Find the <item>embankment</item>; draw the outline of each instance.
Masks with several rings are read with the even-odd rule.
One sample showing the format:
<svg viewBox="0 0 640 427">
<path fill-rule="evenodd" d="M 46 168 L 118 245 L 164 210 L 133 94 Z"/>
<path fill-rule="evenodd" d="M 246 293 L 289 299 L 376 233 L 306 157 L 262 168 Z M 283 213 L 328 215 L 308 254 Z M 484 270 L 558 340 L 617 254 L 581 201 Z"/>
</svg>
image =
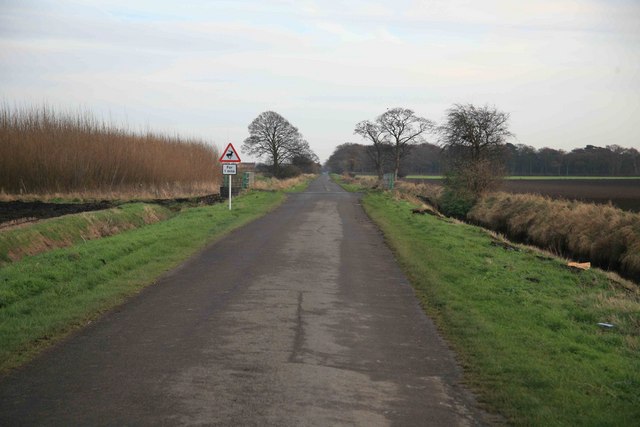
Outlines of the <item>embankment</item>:
<svg viewBox="0 0 640 427">
<path fill-rule="evenodd" d="M 90 240 L 115 235 L 122 232 L 167 219 L 173 215 L 170 210 L 157 205 L 138 203 L 132 203 L 105 210 L 68 215 L 41 221 L 34 224 L 27 224 L 9 229 L 0 231 L 0 265 L 18 261 L 24 257 L 39 254 L 53 249 L 67 247 Z"/>
<path fill-rule="evenodd" d="M 636 281 L 640 281 L 640 214 L 624 211 L 609 205 L 599 205 L 572 201 L 556 200 L 541 196 L 498 192 L 482 197 L 466 216 L 470 221 L 506 235 L 513 240 L 535 245 L 554 253 L 581 261 L 588 261 L 604 269 L 616 271 L 623 275 Z"/>
</svg>

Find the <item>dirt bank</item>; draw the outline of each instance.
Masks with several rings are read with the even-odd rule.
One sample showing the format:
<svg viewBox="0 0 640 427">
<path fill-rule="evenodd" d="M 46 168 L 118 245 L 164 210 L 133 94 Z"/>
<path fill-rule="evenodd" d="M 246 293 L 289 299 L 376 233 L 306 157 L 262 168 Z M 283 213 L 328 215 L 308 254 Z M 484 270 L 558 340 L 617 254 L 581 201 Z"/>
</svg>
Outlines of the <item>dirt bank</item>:
<svg viewBox="0 0 640 427">
<path fill-rule="evenodd" d="M 102 200 L 104 201 L 81 203 L 54 203 L 38 201 L 0 201 L 0 229 L 9 225 L 35 220 L 52 218 L 65 215 L 91 211 L 97 211 L 115 207 L 131 201 L 118 201 Z M 222 198 L 217 194 L 189 198 L 140 200 L 141 202 L 160 205 L 172 209 L 178 209 L 183 206 L 215 204 L 221 202 Z"/>
</svg>

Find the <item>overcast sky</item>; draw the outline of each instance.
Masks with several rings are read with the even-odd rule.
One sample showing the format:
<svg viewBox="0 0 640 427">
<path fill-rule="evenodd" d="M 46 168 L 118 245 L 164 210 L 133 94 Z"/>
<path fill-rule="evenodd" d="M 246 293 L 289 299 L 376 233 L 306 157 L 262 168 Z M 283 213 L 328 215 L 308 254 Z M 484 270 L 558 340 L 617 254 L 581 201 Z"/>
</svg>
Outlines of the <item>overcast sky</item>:
<svg viewBox="0 0 640 427">
<path fill-rule="evenodd" d="M 520 144 L 569 150 L 589 144 L 640 147 L 640 0 L 492 0 L 364 1 L 310 0 L 150 1 L 120 0 L 54 1 L 0 0 L 0 98 L 13 105 L 47 104 L 66 109 L 84 108 L 137 129 L 149 129 L 202 138 L 219 146 L 232 141 L 237 148 L 248 135 L 247 124 L 264 110 L 275 110 L 299 128 L 323 162 L 339 143 L 362 141 L 352 132 L 359 120 L 373 119 L 390 107 L 409 107 L 420 115 L 439 122 L 453 103 L 491 104 L 511 114 L 511 128 Z"/>
</svg>

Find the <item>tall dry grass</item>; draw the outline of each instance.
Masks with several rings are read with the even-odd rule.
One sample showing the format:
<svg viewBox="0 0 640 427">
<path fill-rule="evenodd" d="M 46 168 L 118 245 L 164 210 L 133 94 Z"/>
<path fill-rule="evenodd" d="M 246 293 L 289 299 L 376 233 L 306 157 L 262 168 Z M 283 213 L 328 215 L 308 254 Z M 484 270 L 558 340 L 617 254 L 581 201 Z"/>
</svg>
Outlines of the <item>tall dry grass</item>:
<svg viewBox="0 0 640 427">
<path fill-rule="evenodd" d="M 396 182 L 396 189 L 400 192 L 406 193 L 416 197 L 428 203 L 434 207 L 438 207 L 438 199 L 442 196 L 443 190 L 442 186 L 430 184 L 419 183 L 419 184 L 402 181 Z"/>
<path fill-rule="evenodd" d="M 88 112 L 60 113 L 49 107 L 10 108 L 7 104 L 0 106 L 0 192 L 5 195 L 46 194 L 153 194 L 159 196 L 173 196 L 216 192 L 221 180 L 217 149 L 201 141 L 153 133 L 142 134 L 114 126 L 97 119 Z"/>
<path fill-rule="evenodd" d="M 561 200 L 555 200 L 542 196 L 527 194 L 512 194 L 499 192 L 481 198 L 468 214 L 469 220 L 502 233 L 514 239 L 532 244 L 565 256 L 591 262 L 603 268 L 616 271 L 629 278 L 640 281 L 640 214 L 621 210 L 610 205 L 601 205 Z"/>
</svg>

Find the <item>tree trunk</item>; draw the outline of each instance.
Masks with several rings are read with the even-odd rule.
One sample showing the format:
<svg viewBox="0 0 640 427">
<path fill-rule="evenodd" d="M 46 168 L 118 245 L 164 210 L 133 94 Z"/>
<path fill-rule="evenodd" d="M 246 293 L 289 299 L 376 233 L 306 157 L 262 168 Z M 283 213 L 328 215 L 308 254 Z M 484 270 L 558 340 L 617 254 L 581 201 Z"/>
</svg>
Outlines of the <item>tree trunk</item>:
<svg viewBox="0 0 640 427">
<path fill-rule="evenodd" d="M 278 154 L 273 154 L 273 173 L 274 177 L 279 178 L 280 174 L 280 166 L 279 161 L 280 161 L 277 155 Z"/>
<path fill-rule="evenodd" d="M 400 153 L 399 149 L 396 149 L 395 158 L 394 180 L 395 181 L 399 180 L 398 179 L 399 170 L 400 162 Z"/>
</svg>

